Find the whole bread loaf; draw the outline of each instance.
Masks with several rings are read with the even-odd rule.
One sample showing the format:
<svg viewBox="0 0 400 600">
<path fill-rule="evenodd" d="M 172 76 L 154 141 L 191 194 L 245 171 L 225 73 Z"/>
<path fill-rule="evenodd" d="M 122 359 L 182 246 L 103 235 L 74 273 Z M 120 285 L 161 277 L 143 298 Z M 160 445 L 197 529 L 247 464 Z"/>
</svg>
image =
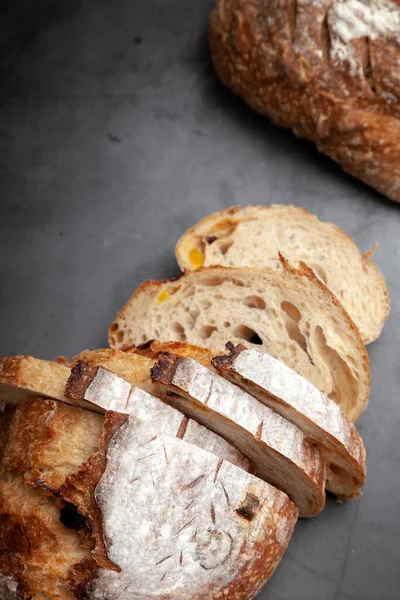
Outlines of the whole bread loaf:
<svg viewBox="0 0 400 600">
<path fill-rule="evenodd" d="M 210 46 L 215 67 L 223 82 L 257 111 L 269 117 L 275 124 L 292 129 L 297 136 L 314 141 L 319 150 L 332 158 L 351 174 L 361 179 L 393 200 L 400 201 L 400 27 L 400 6 L 397 0 L 304 0 L 297 3 L 291 0 L 218 0 L 210 18 Z"/>
<path fill-rule="evenodd" d="M 203 266 L 245 267 L 260 268 L 265 267 L 280 270 L 279 254 L 283 255 L 293 266 L 298 266 L 300 262 L 305 262 L 336 296 L 356 324 L 365 343 L 370 343 L 378 337 L 388 316 L 390 303 L 386 282 L 381 272 L 371 259 L 374 247 L 365 254 L 361 254 L 353 239 L 333 223 L 323 222 L 303 208 L 281 205 L 236 206 L 207 216 L 185 232 L 176 245 L 176 256 L 181 270 L 194 270 Z"/>
</svg>

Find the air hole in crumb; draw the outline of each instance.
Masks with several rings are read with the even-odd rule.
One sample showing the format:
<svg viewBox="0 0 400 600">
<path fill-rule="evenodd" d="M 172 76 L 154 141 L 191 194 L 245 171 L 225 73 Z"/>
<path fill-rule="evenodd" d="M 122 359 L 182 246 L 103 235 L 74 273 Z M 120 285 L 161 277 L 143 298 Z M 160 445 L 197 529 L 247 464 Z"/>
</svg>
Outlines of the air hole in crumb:
<svg viewBox="0 0 400 600">
<path fill-rule="evenodd" d="M 217 327 L 209 325 L 205 325 L 203 326 L 202 326 L 199 332 L 199 337 L 203 340 L 205 340 L 211 337 L 212 333 L 217 330 Z"/>
<path fill-rule="evenodd" d="M 301 319 L 301 314 L 297 307 L 291 303 L 286 301 L 284 301 L 280 304 L 282 309 L 290 319 L 298 323 Z"/>
<path fill-rule="evenodd" d="M 231 326 L 231 323 L 228 321 L 224 321 L 223 326 L 227 328 Z"/>
<path fill-rule="evenodd" d="M 60 515 L 60 522 L 66 527 L 70 529 L 77 530 L 83 529 L 86 525 L 86 520 L 84 516 L 80 513 L 75 505 L 71 503 L 67 503 L 61 510 Z"/>
<path fill-rule="evenodd" d="M 119 324 L 116 322 L 111 325 L 110 330 L 112 332 L 117 331 L 119 328 Z"/>
<path fill-rule="evenodd" d="M 185 332 L 183 327 L 180 323 L 176 322 L 171 323 L 171 328 L 175 335 L 175 341 L 185 341 L 186 337 Z"/>
<path fill-rule="evenodd" d="M 242 280 L 234 279 L 233 280 L 232 278 L 231 283 L 234 285 L 238 287 L 244 287 L 245 284 L 244 283 Z"/>
<path fill-rule="evenodd" d="M 254 308 L 258 309 L 263 310 L 267 307 L 264 301 L 261 297 L 257 296 L 247 296 L 243 301 L 244 304 L 250 308 Z"/>
<path fill-rule="evenodd" d="M 234 330 L 233 334 L 237 337 L 246 341 L 252 344 L 260 345 L 263 343 L 262 340 L 256 331 L 244 325 L 240 325 Z"/>
<path fill-rule="evenodd" d="M 116 334 L 116 339 L 118 343 L 121 343 L 123 341 L 124 335 L 123 331 L 118 331 L 117 336 Z"/>
<path fill-rule="evenodd" d="M 335 464 L 329 464 L 328 468 L 334 475 L 338 476 L 342 475 L 346 473 L 344 469 Z"/>
<path fill-rule="evenodd" d="M 207 287 L 213 287 L 221 285 L 222 282 L 220 278 L 218 277 L 207 277 L 202 279 L 201 278 L 201 282 L 199 282 L 202 286 Z"/>
<path fill-rule="evenodd" d="M 201 301 L 200 299 L 200 304 L 202 309 L 206 309 L 206 310 L 210 308 L 212 304 L 211 303 L 210 301 L 206 299 L 202 299 Z"/>
</svg>

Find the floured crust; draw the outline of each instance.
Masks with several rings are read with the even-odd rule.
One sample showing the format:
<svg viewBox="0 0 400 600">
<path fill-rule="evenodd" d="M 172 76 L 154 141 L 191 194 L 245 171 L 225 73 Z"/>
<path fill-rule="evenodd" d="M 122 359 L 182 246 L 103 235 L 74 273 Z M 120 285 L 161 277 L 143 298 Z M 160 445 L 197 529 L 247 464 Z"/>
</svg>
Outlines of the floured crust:
<svg viewBox="0 0 400 600">
<path fill-rule="evenodd" d="M 308 441 L 299 429 L 260 403 L 254 398 L 242 390 L 191 359 L 171 354 L 162 355 L 152 370 L 152 379 L 157 391 L 168 403 L 221 435 L 249 457 L 253 461 L 257 475 L 287 493 L 297 505 L 301 516 L 314 516 L 323 509 L 325 501 L 324 485 L 325 481 L 325 463 L 315 446 Z"/>
<path fill-rule="evenodd" d="M 169 435 L 176 436 L 205 450 L 249 472 L 253 472 L 253 465 L 235 448 L 218 435 L 185 416 L 181 413 L 145 391 L 132 385 L 101 365 L 100 366 L 90 365 L 79 360 L 72 369 L 66 388 L 66 395 L 76 400 L 83 399 L 102 406 L 108 405 L 108 409 L 131 415 L 146 422 L 155 422 Z M 123 362 L 123 356 L 119 359 Z"/>
<path fill-rule="evenodd" d="M 300 428 L 320 449 L 327 462 L 327 489 L 337 495 L 339 499 L 358 497 L 365 481 L 366 467 L 366 456 L 363 442 L 354 425 L 347 420 L 337 405 L 322 394 L 309 382 L 269 355 L 239 346 L 227 345 L 230 354 L 216 357 L 213 362 L 220 374 L 241 387 Z"/>
<path fill-rule="evenodd" d="M 296 270 L 280 255 L 280 273 L 267 269 L 208 267 L 185 273 L 179 279 L 145 282 L 134 293 L 109 329 L 109 344 L 116 348 L 128 343 L 139 344 L 155 337 L 156 330 L 160 332 L 161 341 L 184 340 L 188 343 L 222 351 L 228 339 L 252 347 L 255 343 L 262 350 L 274 356 L 308 379 L 338 404 L 349 419 L 355 421 L 366 407 L 370 385 L 369 358 L 357 328 L 338 300 L 308 266 L 301 262 Z M 299 319 L 293 319 L 286 305 L 300 313 Z M 256 334 L 256 342 L 252 341 L 252 334 Z"/>
<path fill-rule="evenodd" d="M 218 0 L 210 18 L 210 44 L 214 65 L 223 82 L 257 111 L 269 117 L 275 124 L 292 129 L 297 136 L 314 141 L 320 151 L 337 161 L 347 172 L 358 177 L 395 201 L 400 201 L 400 122 L 399 118 L 400 80 L 397 67 L 400 56 L 400 9 L 397 2 L 390 0 L 326 0 L 316 3 L 309 0 L 297 4 L 269 2 L 267 6 L 263 0 Z"/>
<path fill-rule="evenodd" d="M 287 545 L 296 520 L 297 510 L 285 495 L 243 471 L 179 439 L 167 436 L 154 424 L 137 422 L 132 416 L 112 439 L 107 452 L 107 468 L 96 490 L 96 498 L 103 515 L 104 531 L 108 544 L 109 557 L 122 569 L 119 573 L 101 572 L 90 588 L 90 597 L 96 600 L 146 598 L 193 600 L 222 597 L 238 600 L 254 598 L 277 565 Z"/>
<path fill-rule="evenodd" d="M 200 265 L 206 267 L 212 266 L 265 268 L 279 269 L 279 252 L 295 266 L 302 260 L 311 267 L 340 301 L 357 326 L 365 343 L 370 343 L 378 337 L 389 314 L 390 302 L 386 281 L 378 268 L 371 260 L 375 247 L 369 252 L 362 255 L 351 237 L 334 224 L 320 221 L 317 216 L 300 207 L 285 205 L 237 206 L 208 215 L 184 233 L 176 245 L 175 252 L 181 270 L 195 270 Z M 249 237 L 254 241 L 248 245 Z"/>
</svg>

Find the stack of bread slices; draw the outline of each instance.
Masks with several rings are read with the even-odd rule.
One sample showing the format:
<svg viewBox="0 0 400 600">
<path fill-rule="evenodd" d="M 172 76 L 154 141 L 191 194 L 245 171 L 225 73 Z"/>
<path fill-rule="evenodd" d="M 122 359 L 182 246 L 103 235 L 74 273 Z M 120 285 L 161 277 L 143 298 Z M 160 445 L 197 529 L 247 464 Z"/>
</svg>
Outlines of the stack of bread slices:
<svg viewBox="0 0 400 600">
<path fill-rule="evenodd" d="M 297 517 L 312 517 L 323 511 L 326 489 L 340 500 L 359 497 L 366 475 L 365 449 L 354 423 L 367 404 L 369 392 L 369 363 L 364 344 L 377 338 L 390 308 L 385 281 L 369 255 L 361 256 L 353 241 L 337 228 L 296 207 L 251 207 L 231 209 L 208 217 L 186 232 L 175 249 L 184 275 L 174 280 L 146 282 L 136 291 L 110 328 L 110 349 L 83 352 L 71 360 L 44 361 L 28 356 L 8 357 L 0 361 L 0 583 L 1 598 L 46 600 L 217 599 L 245 600 L 255 598 L 277 566 L 288 545 Z"/>
</svg>

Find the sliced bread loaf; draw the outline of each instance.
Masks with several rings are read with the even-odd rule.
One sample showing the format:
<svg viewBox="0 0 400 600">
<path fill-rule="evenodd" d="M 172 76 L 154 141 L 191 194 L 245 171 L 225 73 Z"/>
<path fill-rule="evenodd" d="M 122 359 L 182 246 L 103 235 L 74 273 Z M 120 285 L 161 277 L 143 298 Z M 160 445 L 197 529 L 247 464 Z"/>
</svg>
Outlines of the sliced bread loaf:
<svg viewBox="0 0 400 600">
<path fill-rule="evenodd" d="M 299 429 L 263 405 L 250 395 L 192 359 L 166 353 L 156 363 L 152 371 L 152 380 L 159 396 L 171 405 L 223 437 L 247 456 L 254 464 L 258 476 L 288 494 L 298 507 L 300 516 L 307 517 L 315 516 L 323 509 L 325 502 L 325 463 L 316 447 L 308 441 Z"/>
<path fill-rule="evenodd" d="M 221 437 L 187 417 L 177 410 L 145 391 L 132 385 L 109 370 L 102 366 L 97 366 L 79 360 L 72 369 L 71 373 L 66 386 L 65 394 L 67 398 L 77 401 L 84 400 L 99 406 L 108 406 L 112 410 L 125 414 L 132 415 L 145 422 L 155 422 L 165 433 L 184 440 L 214 454 L 221 459 L 228 461 L 248 472 L 253 470 L 251 463 L 234 447 Z M 119 360 L 120 365 L 129 363 L 129 355 L 125 361 L 123 356 Z"/>
<path fill-rule="evenodd" d="M 72 435 L 75 429 L 79 433 L 74 420 L 77 414 L 82 421 L 82 425 L 91 423 L 95 438 L 103 419 L 101 415 L 110 410 L 124 414 L 133 414 L 148 421 L 153 417 L 166 422 L 165 428 L 177 421 L 186 429 L 186 435 L 191 437 L 190 441 L 248 471 L 253 470 L 249 460 L 218 435 L 188 420 L 165 404 L 139 388 L 153 389 L 149 372 L 155 361 L 132 353 L 109 350 L 95 350 L 82 353 L 88 362 L 74 358 L 72 373 L 69 367 L 49 361 L 40 360 L 30 356 L 18 357 L 8 357 L 0 362 L 0 402 L 23 404 L 26 398 L 34 398 L 39 421 L 30 425 L 22 408 L 17 412 L 18 418 L 27 423 L 27 434 L 20 435 L 22 425 L 18 423 L 17 436 L 9 453 L 8 461 L 26 461 L 32 455 L 32 469 L 38 479 L 41 468 L 50 476 L 52 472 L 51 460 L 65 462 L 57 446 L 52 455 L 51 447 L 45 447 L 49 455 L 43 458 L 49 464 L 37 466 L 35 460 L 42 461 L 43 443 L 52 437 L 54 428 L 65 420 L 65 435 L 69 436 L 75 448 L 75 459 L 79 460 L 91 438 L 79 440 Z M 40 402 L 48 403 L 49 416 L 44 425 L 40 420 L 42 413 Z M 63 407 L 62 402 L 89 410 L 76 413 L 72 407 Z M 99 365 L 103 364 L 112 367 L 120 377 Z M 55 481 L 46 479 L 45 484 L 57 489 Z M 27 409 L 31 415 L 36 411 L 29 405 Z M 90 415 L 88 411 L 99 412 L 99 415 Z M 53 404 L 48 398 L 60 401 Z"/>
<path fill-rule="evenodd" d="M 389 312 L 390 303 L 385 279 L 376 265 L 370 260 L 374 250 L 361 255 L 353 239 L 332 223 L 319 221 L 317 217 L 304 209 L 293 206 L 272 205 L 259 206 L 233 207 L 206 217 L 188 230 L 179 240 L 176 247 L 176 257 L 182 270 L 194 270 L 202 266 L 247 267 L 280 269 L 279 252 L 296 267 L 302 261 L 312 268 L 337 297 L 356 324 L 365 343 L 370 343 L 378 337 Z"/>
<path fill-rule="evenodd" d="M 344 415 L 338 406 L 323 394 L 311 383 L 269 355 L 240 345 L 235 347 L 227 343 L 230 353 L 225 356 L 218 356 L 213 360 L 213 364 L 221 375 L 230 381 L 239 385 L 267 406 L 281 415 L 301 429 L 309 439 L 316 443 L 325 459 L 327 467 L 326 488 L 341 499 L 358 497 L 365 480 L 366 466 L 365 462 L 366 456 L 363 442 L 355 427 Z"/>
<path fill-rule="evenodd" d="M 33 443 L 36 432 L 48 456 L 57 448 L 60 456 L 73 468 L 63 485 L 53 493 L 50 486 L 32 485 L 30 442 L 18 465 L 0 457 L 0 515 L 0 541 L 0 578 L 15 589 L 18 583 L 22 595 L 10 596 L 51 600 L 110 600 L 147 599 L 150 591 L 152 598 L 185 600 L 215 597 L 220 593 L 235 600 L 252 600 L 273 572 L 285 551 L 296 521 L 297 509 L 286 495 L 253 476 L 182 440 L 168 436 L 154 422 L 150 424 L 110 412 L 105 417 L 51 400 L 28 398 L 10 414 L 0 413 L 0 430 L 6 433 L 5 447 L 11 449 L 19 438 L 28 436 Z M 51 425 L 54 410 L 76 414 L 75 426 L 64 431 L 60 423 L 53 429 Z M 80 420 L 83 412 L 90 419 L 103 419 L 103 428 L 94 432 L 87 420 Z M 78 438 L 88 447 L 77 461 L 75 451 Z M 59 459 L 57 466 L 53 463 L 53 474 L 61 481 L 64 467 Z M 43 435 L 43 427 L 50 435 Z"/>
<path fill-rule="evenodd" d="M 245 268 L 231 269 L 220 267 L 210 267 L 187 273 L 175 280 L 144 282 L 121 311 L 109 331 L 110 347 L 119 348 L 126 344 L 138 345 L 155 338 L 164 341 L 175 340 L 223 351 L 227 340 L 257 348 L 270 354 L 309 380 L 339 405 L 350 420 L 356 420 L 367 404 L 370 382 L 368 355 L 356 327 L 335 297 L 304 263 L 297 269 L 291 267 L 285 260 L 281 258 L 281 273 L 268 269 L 257 270 Z"/>
</svg>

